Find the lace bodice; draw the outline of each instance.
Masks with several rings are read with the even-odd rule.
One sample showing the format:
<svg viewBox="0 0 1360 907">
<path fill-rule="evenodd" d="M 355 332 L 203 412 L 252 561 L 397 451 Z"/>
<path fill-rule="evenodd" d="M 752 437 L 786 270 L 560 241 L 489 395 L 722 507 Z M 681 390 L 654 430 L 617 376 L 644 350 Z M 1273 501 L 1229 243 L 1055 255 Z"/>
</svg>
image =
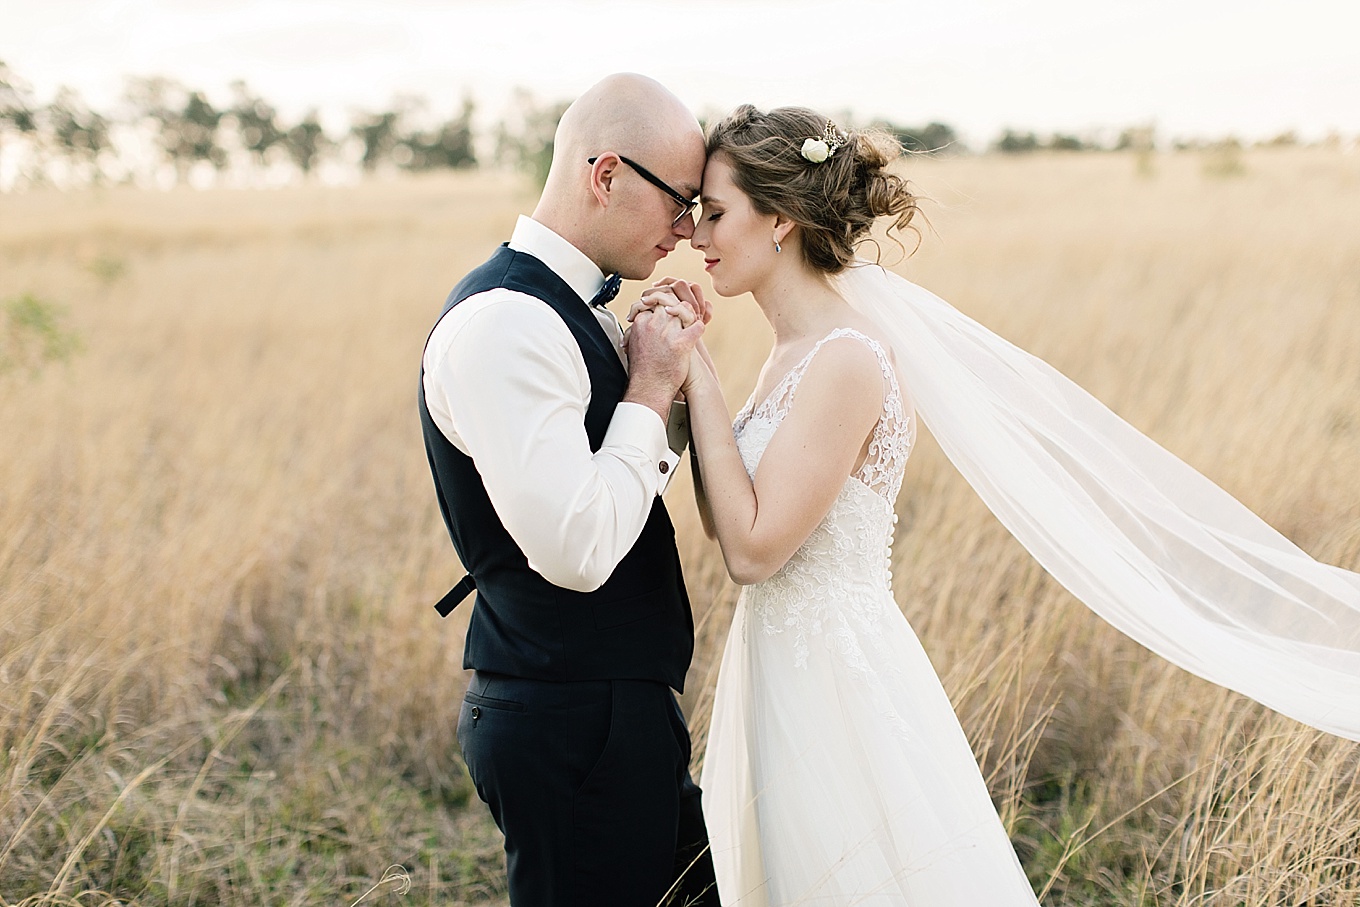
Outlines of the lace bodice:
<svg viewBox="0 0 1360 907">
<path fill-rule="evenodd" d="M 876 354 L 884 376 L 885 392 L 882 413 L 873 431 L 865 462 L 845 483 L 825 518 L 784 566 L 768 580 L 746 587 L 744 597 L 759 627 L 767 634 L 792 633 L 795 663 L 806 664 L 809 637 L 823 634 L 854 663 L 860 633 L 877 620 L 884 607 L 894 607 L 891 591 L 891 546 L 895 521 L 894 503 L 916 435 L 915 416 L 908 409 L 887 354 L 878 342 L 855 329 L 838 328 L 819 341 L 758 406 L 750 399 L 735 419 L 734 427 L 738 448 L 748 472 L 754 476 L 763 453 L 793 404 L 798 385 L 814 357 L 826 343 L 838 338 L 854 338 L 868 345 Z"/>
</svg>

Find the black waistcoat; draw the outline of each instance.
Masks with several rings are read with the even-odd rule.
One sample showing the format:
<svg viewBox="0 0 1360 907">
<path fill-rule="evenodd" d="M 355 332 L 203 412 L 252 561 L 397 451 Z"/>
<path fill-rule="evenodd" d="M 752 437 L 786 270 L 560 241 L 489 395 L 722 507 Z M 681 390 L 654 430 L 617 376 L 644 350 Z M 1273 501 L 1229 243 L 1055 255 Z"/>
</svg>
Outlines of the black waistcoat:
<svg viewBox="0 0 1360 907">
<path fill-rule="evenodd" d="M 555 586 L 533 570 L 495 512 L 473 460 L 453 446 L 433 422 L 426 403 L 422 368 L 419 407 L 426 449 L 442 514 L 463 565 L 476 581 L 477 593 L 466 638 L 464 667 L 534 679 L 560 681 L 615 679 L 653 679 L 681 691 L 694 646 L 692 619 L 671 522 L 658 496 L 639 538 L 602 587 L 586 594 Z M 563 319 L 579 346 L 590 379 L 591 395 L 584 421 L 592 452 L 599 449 L 613 414 L 626 389 L 627 376 L 614 347 L 588 306 L 560 277 L 538 259 L 504 245 L 453 289 L 440 316 L 470 296 L 500 286 L 542 299 Z M 507 412 L 504 418 L 512 424 L 516 414 Z"/>
</svg>

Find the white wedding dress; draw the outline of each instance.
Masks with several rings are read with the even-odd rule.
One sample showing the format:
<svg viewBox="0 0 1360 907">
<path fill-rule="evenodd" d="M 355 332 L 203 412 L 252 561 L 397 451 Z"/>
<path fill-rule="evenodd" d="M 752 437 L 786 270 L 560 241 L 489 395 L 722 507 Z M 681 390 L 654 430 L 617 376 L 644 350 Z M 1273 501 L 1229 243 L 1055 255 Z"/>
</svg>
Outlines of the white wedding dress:
<svg viewBox="0 0 1360 907">
<path fill-rule="evenodd" d="M 819 342 L 759 406 L 748 402 L 734 423 L 738 447 L 751 475 L 793 401 L 806 367 L 825 343 L 843 337 L 868 344 L 879 357 L 885 381 L 885 405 L 863 466 L 846 481 L 829 513 L 784 567 L 767 581 L 744 587 L 722 659 L 702 779 L 705 813 L 722 902 L 728 907 L 782 907 L 795 904 L 936 907 L 1033 907 L 1037 901 L 998 818 L 970 747 L 930 661 L 893 599 L 890 566 L 895 501 L 917 426 L 883 346 L 858 331 L 838 329 Z"/>
</svg>

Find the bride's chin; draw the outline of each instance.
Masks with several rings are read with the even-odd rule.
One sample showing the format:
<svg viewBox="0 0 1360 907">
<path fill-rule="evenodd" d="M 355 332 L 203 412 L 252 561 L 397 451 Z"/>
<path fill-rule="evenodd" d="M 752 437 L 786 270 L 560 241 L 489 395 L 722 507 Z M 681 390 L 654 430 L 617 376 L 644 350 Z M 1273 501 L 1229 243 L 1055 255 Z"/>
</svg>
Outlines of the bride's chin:
<svg viewBox="0 0 1360 907">
<path fill-rule="evenodd" d="M 712 283 L 714 293 L 718 296 L 724 298 L 732 298 L 741 295 L 744 291 L 730 287 L 724 282 L 714 280 Z"/>
</svg>

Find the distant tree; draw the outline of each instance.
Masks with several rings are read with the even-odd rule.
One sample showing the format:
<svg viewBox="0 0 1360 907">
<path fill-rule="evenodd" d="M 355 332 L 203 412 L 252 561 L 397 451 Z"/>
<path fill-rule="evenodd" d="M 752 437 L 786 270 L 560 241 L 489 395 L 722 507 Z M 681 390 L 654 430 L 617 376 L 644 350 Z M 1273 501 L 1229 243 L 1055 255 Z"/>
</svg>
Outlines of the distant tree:
<svg viewBox="0 0 1360 907">
<path fill-rule="evenodd" d="M 540 105 L 526 89 L 519 88 L 515 91 L 512 103 L 512 117 L 498 124 L 496 131 L 495 156 L 498 163 L 526 173 L 541 186 L 546 180 L 552 158 L 555 130 L 569 103 L 564 101 Z"/>
<path fill-rule="evenodd" d="M 1156 133 L 1155 126 L 1149 125 L 1129 127 L 1122 130 L 1114 146 L 1116 151 L 1132 150 L 1137 152 L 1152 151 L 1156 145 Z"/>
<path fill-rule="evenodd" d="M 160 77 L 131 79 L 126 94 L 127 100 L 142 118 L 150 120 L 156 125 L 158 142 L 182 182 L 195 162 L 205 161 L 220 169 L 227 163 L 226 151 L 217 143 L 217 132 L 223 116 L 201 92 L 189 90 L 177 82 Z"/>
<path fill-rule="evenodd" d="M 936 154 L 949 150 L 957 151 L 964 149 L 954 129 L 947 124 L 933 121 L 922 127 L 909 127 L 886 121 L 877 121 L 870 125 L 888 132 L 896 138 L 903 148 L 910 152 Z"/>
<path fill-rule="evenodd" d="M 994 146 L 997 151 L 1008 154 L 1027 153 L 1037 150 L 1041 145 L 1035 133 L 1031 132 L 1022 133 L 1016 132 L 1008 128 L 996 142 Z"/>
<path fill-rule="evenodd" d="M 1299 144 L 1299 138 L 1297 133 L 1292 130 L 1288 130 L 1258 143 L 1258 147 L 1271 148 L 1281 148 L 1294 147 Z"/>
<path fill-rule="evenodd" d="M 102 116 L 86 107 L 76 92 L 63 86 L 58 92 L 55 98 L 42 112 L 50 142 L 55 150 L 70 161 L 77 170 L 83 170 L 89 178 L 97 181 L 100 176 L 98 156 L 109 147 L 108 121 Z"/>
<path fill-rule="evenodd" d="M 0 141 L 3 141 L 4 133 L 11 132 L 26 135 L 30 135 L 36 132 L 38 127 L 30 88 L 4 62 L 0 60 Z"/>
<path fill-rule="evenodd" d="M 1149 177 L 1155 175 L 1154 156 L 1156 145 L 1156 132 L 1154 123 L 1145 125 L 1125 128 L 1120 134 L 1115 144 L 1115 151 L 1131 151 L 1135 154 L 1136 171 L 1140 176 Z"/>
<path fill-rule="evenodd" d="M 1047 146 L 1050 150 L 1061 151 L 1082 151 L 1089 150 L 1094 147 L 1075 135 L 1055 133 L 1050 138 Z"/>
<path fill-rule="evenodd" d="M 295 125 L 284 134 L 283 144 L 293 161 L 305 177 L 309 176 L 324 152 L 332 144 L 320 124 L 315 110 L 311 110 Z"/>
<path fill-rule="evenodd" d="M 189 94 L 181 115 L 180 142 L 177 152 L 179 157 L 186 158 L 191 162 L 206 161 L 219 170 L 226 164 L 226 152 L 217 142 L 217 131 L 224 114 L 216 109 L 201 92 L 194 91 Z"/>
<path fill-rule="evenodd" d="M 20 143 L 37 138 L 38 126 L 30 88 L 0 60 L 0 152 L 17 137 Z"/>
<path fill-rule="evenodd" d="M 471 98 L 465 98 L 460 113 L 432 132 L 416 132 L 398 139 L 399 164 L 406 169 L 417 171 L 444 168 L 469 168 L 478 165 L 473 145 L 473 135 L 471 121 L 475 106 Z"/>
<path fill-rule="evenodd" d="M 1242 157 L 1243 144 L 1238 137 L 1230 135 L 1222 139 L 1204 146 L 1203 173 L 1207 176 L 1217 178 L 1229 178 L 1239 176 L 1246 172 Z"/>
<path fill-rule="evenodd" d="M 372 172 L 386 159 L 390 157 L 400 141 L 399 128 L 403 116 L 404 110 L 392 110 L 384 112 L 359 114 L 350 131 L 363 145 L 363 153 L 360 166 L 366 171 Z"/>
<path fill-rule="evenodd" d="M 284 131 L 277 125 L 277 113 L 274 107 L 250 91 L 245 82 L 239 80 L 232 83 L 233 105 L 225 111 L 226 117 L 232 121 L 239 136 L 242 147 L 251 153 L 257 165 L 264 166 L 268 152 L 273 148 L 284 143 L 286 138 Z"/>
<path fill-rule="evenodd" d="M 184 95 L 183 85 L 164 77 L 152 76 L 150 77 L 133 77 L 128 79 L 124 91 L 124 99 L 136 118 L 150 120 L 159 124 L 173 118 L 172 108 L 178 106 L 179 99 Z"/>
</svg>

